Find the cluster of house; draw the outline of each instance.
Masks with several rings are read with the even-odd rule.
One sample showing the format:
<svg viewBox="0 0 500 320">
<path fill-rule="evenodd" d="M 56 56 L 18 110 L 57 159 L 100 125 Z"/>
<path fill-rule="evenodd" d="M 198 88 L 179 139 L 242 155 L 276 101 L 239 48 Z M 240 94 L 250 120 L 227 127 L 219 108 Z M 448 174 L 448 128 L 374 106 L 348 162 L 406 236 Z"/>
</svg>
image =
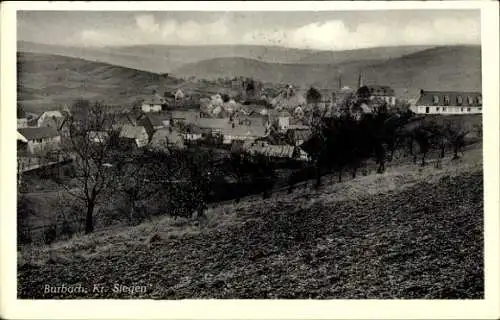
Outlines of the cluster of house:
<svg viewBox="0 0 500 320">
<path fill-rule="evenodd" d="M 357 99 L 363 103 L 351 105 L 349 111 L 356 114 L 369 113 L 381 102 L 390 107 L 396 106 L 396 93 L 390 86 L 365 85 L 360 73 L 357 90 L 342 86 L 340 78 L 338 89 L 320 90 L 321 100 L 312 102 L 307 100 L 302 93 L 291 85 L 286 86 L 277 96 L 269 100 L 261 94 L 262 86 L 259 82 L 243 78 L 233 78 L 232 87 L 243 89 L 243 101 L 239 102 L 221 94 L 214 95 L 209 98 L 200 99 L 199 108 L 192 108 L 185 93 L 179 88 L 166 98 L 156 94 L 142 103 L 140 115 L 135 116 L 131 113 L 116 114 L 112 128 L 113 132 L 118 132 L 119 138 L 123 143 L 129 143 L 135 147 L 163 148 L 168 147 L 185 148 L 189 142 L 217 137 L 223 145 L 235 144 L 251 153 L 259 152 L 273 157 L 307 158 L 299 146 L 306 141 L 311 133 L 310 127 L 312 115 L 319 110 L 324 117 L 334 116 L 347 99 Z M 18 150 L 33 154 L 59 145 L 64 134 L 64 122 L 70 111 L 47 111 L 30 119 L 18 114 Z M 477 92 L 442 92 L 421 90 L 419 98 L 409 109 L 418 114 L 482 114 L 482 94 Z M 109 137 L 110 133 L 107 129 L 102 131 L 89 132 L 88 137 L 94 142 L 98 143 Z M 272 139 L 274 131 L 292 138 L 287 145 L 281 145 Z M 172 110 L 183 103 L 188 103 L 189 110 Z"/>
<path fill-rule="evenodd" d="M 17 149 L 19 154 L 35 154 L 53 149 L 57 149 L 61 142 L 61 135 L 60 133 L 65 121 L 68 111 L 44 111 L 40 115 L 29 117 L 27 113 L 18 114 L 17 121 Z"/>
<path fill-rule="evenodd" d="M 306 159 L 304 153 L 298 149 L 302 143 L 307 140 L 310 130 L 308 126 L 294 123 L 290 114 L 285 111 L 272 111 L 264 115 L 257 113 L 246 114 L 241 112 L 235 113 L 230 116 L 221 118 L 209 117 L 198 110 L 173 110 L 162 112 L 143 112 L 137 116 L 132 113 L 126 113 L 114 114 L 109 124 L 97 131 L 88 131 L 87 138 L 94 143 L 101 143 L 110 137 L 113 132 L 118 134 L 119 143 L 137 148 L 148 148 L 166 150 L 170 148 L 177 148 L 182 149 L 192 142 L 214 138 L 219 139 L 217 143 L 228 146 L 236 144 L 244 145 L 252 153 L 258 152 L 273 157 L 281 158 L 285 157 Z M 39 154 L 48 150 L 57 149 L 68 132 L 64 122 L 68 114 L 58 111 L 45 111 L 31 122 L 22 117 L 18 118 L 18 151 L 26 156 Z M 276 145 L 269 139 L 273 130 L 288 134 L 294 139 L 294 145 Z"/>
</svg>

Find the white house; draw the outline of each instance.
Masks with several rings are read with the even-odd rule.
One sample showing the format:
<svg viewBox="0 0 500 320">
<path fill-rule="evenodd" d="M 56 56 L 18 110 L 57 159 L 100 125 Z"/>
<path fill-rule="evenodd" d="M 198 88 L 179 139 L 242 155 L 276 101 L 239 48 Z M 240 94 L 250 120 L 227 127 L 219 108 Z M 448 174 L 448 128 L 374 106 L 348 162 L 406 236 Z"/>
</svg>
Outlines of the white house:
<svg viewBox="0 0 500 320">
<path fill-rule="evenodd" d="M 185 95 L 183 91 L 180 88 L 175 92 L 174 97 L 176 101 L 181 100 L 185 98 Z"/>
<path fill-rule="evenodd" d="M 142 103 L 141 110 L 146 113 L 149 112 L 158 112 L 162 111 L 162 107 L 166 102 L 164 99 L 158 96 L 156 96 L 150 100 L 146 100 Z"/>
<path fill-rule="evenodd" d="M 61 142 L 61 138 L 58 132 L 54 129 L 50 127 L 42 127 L 38 128 L 22 128 L 18 129 L 18 141 L 22 142 L 22 151 L 26 152 L 30 154 L 35 154 L 56 149 L 59 148 Z"/>
<path fill-rule="evenodd" d="M 467 92 L 435 91 L 427 91 L 421 90 L 419 99 L 409 108 L 415 113 L 420 114 L 441 114 L 445 115 L 460 114 L 482 114 L 482 94 L 479 92 Z"/>
</svg>

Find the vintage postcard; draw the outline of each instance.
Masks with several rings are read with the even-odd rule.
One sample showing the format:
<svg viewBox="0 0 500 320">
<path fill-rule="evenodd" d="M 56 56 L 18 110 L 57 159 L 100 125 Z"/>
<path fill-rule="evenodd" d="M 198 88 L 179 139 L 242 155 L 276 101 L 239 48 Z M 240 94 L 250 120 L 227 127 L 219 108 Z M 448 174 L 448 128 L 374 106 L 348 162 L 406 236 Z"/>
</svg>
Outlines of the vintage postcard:
<svg viewBox="0 0 500 320">
<path fill-rule="evenodd" d="M 2 315 L 10 319 L 46 318 L 319 319 L 344 318 L 495 318 L 499 317 L 498 114 L 498 3 L 494 2 L 121 2 L 2 3 L 2 201 L 2 281 Z"/>
</svg>

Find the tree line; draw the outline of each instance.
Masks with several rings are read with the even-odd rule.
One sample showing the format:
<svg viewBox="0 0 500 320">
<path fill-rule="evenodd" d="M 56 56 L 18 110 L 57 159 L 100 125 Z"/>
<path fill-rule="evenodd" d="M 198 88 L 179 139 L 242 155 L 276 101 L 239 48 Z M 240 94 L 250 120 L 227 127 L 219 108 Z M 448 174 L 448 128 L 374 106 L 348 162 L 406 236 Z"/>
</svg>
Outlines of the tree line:
<svg viewBox="0 0 500 320">
<path fill-rule="evenodd" d="M 105 106 L 97 102 L 78 101 L 74 105 L 65 125 L 66 134 L 60 152 L 75 156 L 75 160 L 68 178 L 57 174 L 52 176 L 76 202 L 81 204 L 85 233 L 92 233 L 95 228 L 95 210 L 98 205 L 120 195 L 124 204 L 123 213 L 131 224 L 152 217 L 145 204 L 153 199 L 160 211 L 175 216 L 205 218 L 205 211 L 209 202 L 217 198 L 216 191 L 227 186 L 227 179 L 232 178 L 238 186 L 252 185 L 254 189 L 262 193 L 263 198 L 269 197 L 276 182 L 278 165 L 271 158 L 261 155 L 250 155 L 240 151 L 232 152 L 229 158 L 217 159 L 213 150 L 196 147 L 180 150 L 169 148 L 166 141 L 164 151 L 124 147 L 117 139 L 118 131 L 114 117 Z M 300 180 L 314 179 L 313 187 L 320 188 L 324 174 L 335 173 L 340 183 L 343 174 L 348 173 L 353 177 L 372 160 L 377 164 L 377 173 L 384 173 L 387 162 L 391 162 L 397 153 L 410 155 L 414 162 L 420 157 L 420 165 L 425 165 L 428 154 L 436 150 L 442 159 L 449 151 L 456 160 L 465 143 L 465 137 L 470 130 L 461 122 L 452 120 L 426 121 L 409 111 L 390 111 L 384 104 L 373 112 L 357 117 L 350 112 L 350 106 L 341 106 L 342 113 L 332 117 L 320 117 L 313 122 L 312 136 L 301 146 L 312 158 L 312 164 L 305 169 L 306 174 L 300 177 L 300 170 L 293 171 L 288 180 L 291 192 L 294 184 Z M 92 132 L 108 132 L 99 142 L 90 136 Z M 234 198 L 237 202 L 247 191 L 234 193 Z M 21 205 L 22 211 L 30 211 L 25 205 Z M 318 95 L 312 93 L 313 99 L 318 99 Z"/>
</svg>

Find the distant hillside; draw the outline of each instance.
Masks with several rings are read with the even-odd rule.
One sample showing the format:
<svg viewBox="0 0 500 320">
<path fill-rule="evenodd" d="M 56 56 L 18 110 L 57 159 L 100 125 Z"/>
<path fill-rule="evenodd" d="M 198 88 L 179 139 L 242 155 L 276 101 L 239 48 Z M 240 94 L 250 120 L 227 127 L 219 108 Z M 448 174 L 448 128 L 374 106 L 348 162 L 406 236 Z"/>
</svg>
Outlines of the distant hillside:
<svg viewBox="0 0 500 320">
<path fill-rule="evenodd" d="M 117 47 L 107 47 L 101 48 L 95 47 L 87 48 L 47 45 L 22 41 L 18 41 L 18 51 L 60 55 L 113 64 L 136 69 L 160 73 L 169 72 L 186 64 L 214 58 L 227 57 L 240 57 L 275 63 L 293 63 L 310 55 L 319 52 L 314 50 L 294 49 L 272 46 L 230 45 L 194 46 L 152 45 L 144 45 Z"/>
<path fill-rule="evenodd" d="M 340 51 L 322 51 L 311 54 L 297 61 L 297 63 L 326 64 L 339 64 L 351 61 L 385 60 L 396 58 L 409 54 L 428 49 L 434 46 L 398 46 L 396 47 L 381 47 L 361 49 Z"/>
<path fill-rule="evenodd" d="M 482 86 L 481 67 L 481 50 L 480 46 L 444 46 L 426 50 L 401 57 L 396 59 L 392 59 L 380 64 L 371 65 L 364 69 L 366 83 L 372 83 L 383 82 L 399 90 L 399 94 L 404 94 L 400 91 L 408 87 L 410 95 L 415 95 L 420 88 L 431 90 L 448 90 L 481 91 Z"/>
<path fill-rule="evenodd" d="M 58 109 L 66 104 L 70 104 L 79 98 L 102 101 L 108 104 L 129 109 L 137 98 L 151 97 L 154 89 L 162 96 L 165 91 L 174 92 L 177 88 L 181 88 L 190 95 L 208 96 L 222 91 L 233 95 L 237 94 L 227 85 L 205 81 L 186 81 L 169 76 L 168 77 L 155 73 L 64 56 L 35 53 L 17 52 L 17 62 L 18 90 L 17 94 L 18 102 L 29 112 L 39 112 L 43 110 Z"/>
<path fill-rule="evenodd" d="M 470 91 L 481 90 L 481 50 L 479 46 L 448 46 L 428 49 L 400 57 L 387 60 L 383 59 L 352 61 L 336 64 L 291 64 L 271 63 L 243 58 L 218 58 L 185 65 L 174 72 L 174 76 L 195 76 L 199 78 L 213 79 L 221 77 L 248 76 L 265 82 L 278 84 L 291 83 L 304 88 L 313 85 L 319 88 L 329 89 L 338 87 L 339 74 L 342 73 L 342 84 L 356 88 L 359 72 L 363 72 L 365 84 L 383 84 L 393 86 L 399 96 L 415 97 L 421 88 L 429 90 L 465 90 Z M 191 92 L 201 94 L 211 94 L 224 89 L 222 85 L 200 81 L 188 82 L 174 78 L 140 70 L 56 55 L 21 52 L 18 56 L 18 101 L 29 111 L 36 112 L 43 109 L 54 108 L 58 105 L 70 103 L 80 97 L 104 101 L 111 104 L 130 106 L 137 97 L 150 95 L 154 89 L 160 93 L 182 87 Z"/>
<path fill-rule="evenodd" d="M 481 90 L 481 52 L 479 46 L 445 46 L 427 49 L 392 59 L 375 59 L 345 62 L 336 64 L 278 64 L 240 58 L 220 58 L 208 60 L 186 65 L 176 70 L 173 74 L 181 76 L 195 76 L 201 78 L 231 77 L 239 75 L 253 77 L 262 81 L 291 83 L 305 87 L 313 85 L 323 88 L 334 88 L 338 86 L 339 73 L 342 73 L 342 84 L 353 87 L 357 86 L 359 71 L 363 72 L 365 84 L 377 83 L 389 85 L 395 88 L 398 94 L 413 96 L 420 88 L 450 90 Z"/>
<path fill-rule="evenodd" d="M 172 78 L 166 78 L 157 74 L 101 63 L 91 62 L 85 60 L 61 56 L 30 53 L 17 53 L 18 79 L 18 102 L 24 106 L 27 111 L 37 112 L 41 110 L 57 108 L 62 105 L 71 103 L 78 98 L 83 98 L 103 101 L 110 104 L 117 105 L 130 106 L 137 97 L 151 94 L 154 88 L 161 93 L 166 89 L 174 87 L 179 84 L 180 80 Z"/>
</svg>

